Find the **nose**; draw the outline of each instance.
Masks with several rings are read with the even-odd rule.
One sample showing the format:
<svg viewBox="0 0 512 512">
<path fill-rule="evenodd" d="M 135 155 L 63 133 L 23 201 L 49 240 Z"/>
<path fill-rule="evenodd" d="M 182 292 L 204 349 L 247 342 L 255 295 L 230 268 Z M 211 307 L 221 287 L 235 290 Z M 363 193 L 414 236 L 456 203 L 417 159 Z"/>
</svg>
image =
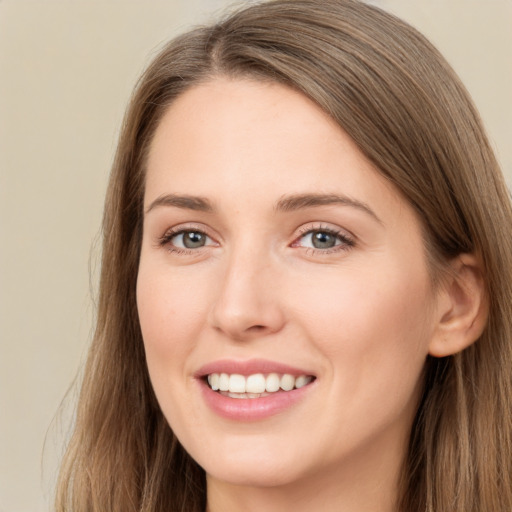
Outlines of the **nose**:
<svg viewBox="0 0 512 512">
<path fill-rule="evenodd" d="M 276 281 L 278 270 L 269 263 L 269 258 L 262 254 L 257 254 L 249 250 L 242 253 L 232 254 L 230 258 L 226 263 L 226 269 L 222 277 L 211 312 L 211 324 L 213 328 L 234 340 L 242 341 L 264 336 L 275 333 L 281 330 L 285 322 L 285 318 L 279 291 Z"/>
</svg>

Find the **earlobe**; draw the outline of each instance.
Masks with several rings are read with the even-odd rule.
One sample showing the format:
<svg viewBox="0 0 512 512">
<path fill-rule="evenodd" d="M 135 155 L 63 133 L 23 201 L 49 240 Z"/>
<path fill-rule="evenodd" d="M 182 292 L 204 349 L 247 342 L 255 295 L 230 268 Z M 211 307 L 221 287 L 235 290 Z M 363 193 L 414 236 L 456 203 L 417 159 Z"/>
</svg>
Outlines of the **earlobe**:
<svg viewBox="0 0 512 512">
<path fill-rule="evenodd" d="M 435 333 L 429 346 L 429 354 L 435 357 L 444 357 L 461 351 L 476 341 L 482 333 L 486 325 L 488 314 L 488 304 L 483 267 L 478 258 L 470 254 L 461 254 L 451 264 L 451 271 L 446 281 L 440 288 L 438 306 L 438 322 Z"/>
</svg>

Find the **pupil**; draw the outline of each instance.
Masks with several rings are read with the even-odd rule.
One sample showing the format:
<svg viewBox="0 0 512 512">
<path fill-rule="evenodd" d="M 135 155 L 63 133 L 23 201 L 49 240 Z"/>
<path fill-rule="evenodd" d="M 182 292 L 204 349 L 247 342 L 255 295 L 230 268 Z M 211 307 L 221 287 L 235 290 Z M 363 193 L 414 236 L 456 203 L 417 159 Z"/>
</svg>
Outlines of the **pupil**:
<svg viewBox="0 0 512 512">
<path fill-rule="evenodd" d="M 335 240 L 334 236 L 328 233 L 324 232 L 316 232 L 312 238 L 313 246 L 316 248 L 332 248 L 335 244 Z"/>
<path fill-rule="evenodd" d="M 198 232 L 185 232 L 183 238 L 183 243 L 185 247 L 190 248 L 195 248 L 203 246 L 205 242 L 203 234 Z"/>
</svg>

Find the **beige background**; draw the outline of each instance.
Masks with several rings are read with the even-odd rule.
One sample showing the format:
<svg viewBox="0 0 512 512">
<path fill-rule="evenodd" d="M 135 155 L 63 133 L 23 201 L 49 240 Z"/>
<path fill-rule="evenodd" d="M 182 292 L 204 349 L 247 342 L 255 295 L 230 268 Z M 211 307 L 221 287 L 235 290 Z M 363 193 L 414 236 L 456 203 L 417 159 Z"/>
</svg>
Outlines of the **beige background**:
<svg viewBox="0 0 512 512">
<path fill-rule="evenodd" d="M 122 114 L 135 79 L 163 42 L 192 23 L 202 21 L 230 3 L 224 0 L 110 1 L 77 0 L 0 0 L 0 469 L 0 512 L 37 512 L 49 510 L 49 498 L 69 412 L 53 423 L 59 404 L 83 360 L 92 325 L 96 269 L 99 250 L 96 241 L 100 223 L 103 195 Z M 479 107 L 508 179 L 512 185 L 512 0 L 377 0 L 373 1 L 412 22 L 436 43 L 464 80 Z M 49 428 L 44 454 L 43 443 Z"/>
</svg>

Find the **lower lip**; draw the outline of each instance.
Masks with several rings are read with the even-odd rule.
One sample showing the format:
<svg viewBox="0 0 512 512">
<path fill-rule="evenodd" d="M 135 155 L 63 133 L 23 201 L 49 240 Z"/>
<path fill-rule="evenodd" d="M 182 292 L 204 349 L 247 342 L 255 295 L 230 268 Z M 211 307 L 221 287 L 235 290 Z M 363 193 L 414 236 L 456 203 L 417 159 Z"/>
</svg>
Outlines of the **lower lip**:
<svg viewBox="0 0 512 512">
<path fill-rule="evenodd" d="M 256 421 L 266 419 L 284 411 L 292 407 L 305 397 L 314 384 L 313 382 L 303 387 L 289 391 L 279 391 L 263 397 L 258 398 L 246 399 L 230 398 L 212 390 L 205 382 L 201 380 L 200 385 L 203 396 L 207 404 L 217 415 L 231 420 L 242 421 Z"/>
</svg>

